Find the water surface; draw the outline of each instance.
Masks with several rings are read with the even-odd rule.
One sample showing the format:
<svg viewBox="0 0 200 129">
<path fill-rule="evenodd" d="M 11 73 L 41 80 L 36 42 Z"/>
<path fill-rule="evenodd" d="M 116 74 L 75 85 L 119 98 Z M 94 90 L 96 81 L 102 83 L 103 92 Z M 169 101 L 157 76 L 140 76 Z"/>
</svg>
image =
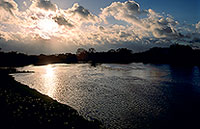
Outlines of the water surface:
<svg viewBox="0 0 200 129">
<path fill-rule="evenodd" d="M 138 129 L 149 128 L 171 128 L 184 127 L 194 125 L 200 114 L 200 74 L 199 67 L 179 67 L 167 65 L 147 65 L 140 63 L 133 63 L 128 65 L 116 64 L 103 64 L 96 67 L 92 67 L 88 64 L 56 64 L 41 66 L 29 66 L 18 69 L 21 70 L 28 70 L 35 71 L 35 73 L 21 73 L 13 74 L 16 80 L 33 88 L 44 94 L 45 94 L 60 102 L 68 105 L 74 108 L 87 119 L 99 119 L 107 128 L 134 128 Z"/>
</svg>

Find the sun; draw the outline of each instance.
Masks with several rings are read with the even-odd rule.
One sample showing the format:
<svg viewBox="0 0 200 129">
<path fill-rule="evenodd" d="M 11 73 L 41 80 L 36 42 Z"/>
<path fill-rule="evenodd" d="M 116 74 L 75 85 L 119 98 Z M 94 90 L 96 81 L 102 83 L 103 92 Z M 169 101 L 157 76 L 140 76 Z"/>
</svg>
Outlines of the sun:
<svg viewBox="0 0 200 129">
<path fill-rule="evenodd" d="M 50 19 L 40 19 L 38 22 L 38 27 L 41 31 L 48 32 L 54 32 L 58 31 L 58 25 L 54 20 Z"/>
<path fill-rule="evenodd" d="M 59 31 L 59 26 L 53 19 L 47 18 L 42 19 L 38 20 L 37 24 L 37 28 L 39 29 L 41 35 L 45 35 L 45 37 L 49 37 L 54 35 L 55 33 Z"/>
</svg>

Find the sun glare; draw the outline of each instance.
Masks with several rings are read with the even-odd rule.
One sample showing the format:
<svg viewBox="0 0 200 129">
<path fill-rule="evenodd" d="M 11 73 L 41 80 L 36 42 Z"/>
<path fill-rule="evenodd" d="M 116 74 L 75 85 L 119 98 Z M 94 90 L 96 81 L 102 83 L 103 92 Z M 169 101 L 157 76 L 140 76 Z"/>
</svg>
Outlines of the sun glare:
<svg viewBox="0 0 200 129">
<path fill-rule="evenodd" d="M 59 27 L 57 23 L 53 20 L 51 19 L 41 19 L 39 20 L 37 25 L 39 29 L 43 32 L 48 33 L 54 33 L 58 31 Z"/>
<path fill-rule="evenodd" d="M 48 65 L 46 68 L 46 76 L 50 77 L 54 75 L 54 67 L 53 69 L 51 65 Z"/>
<path fill-rule="evenodd" d="M 44 76 L 44 86 L 46 89 L 46 94 L 51 97 L 55 97 L 54 96 L 55 87 L 56 77 L 54 69 L 55 70 L 54 66 L 53 68 L 52 65 L 47 65 L 46 67 L 45 65 L 45 70 L 46 72 Z"/>
</svg>

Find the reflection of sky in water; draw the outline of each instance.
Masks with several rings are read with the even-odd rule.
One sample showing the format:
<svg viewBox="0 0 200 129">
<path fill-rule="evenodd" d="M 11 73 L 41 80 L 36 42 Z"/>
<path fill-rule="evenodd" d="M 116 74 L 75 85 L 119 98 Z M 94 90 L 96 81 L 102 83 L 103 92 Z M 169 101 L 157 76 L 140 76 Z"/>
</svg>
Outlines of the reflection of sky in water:
<svg viewBox="0 0 200 129">
<path fill-rule="evenodd" d="M 22 70 L 32 70 L 36 73 L 20 73 L 14 75 L 15 79 L 36 89 L 42 93 L 46 94 L 53 98 L 74 108 L 79 111 L 79 113 L 88 118 L 95 118 L 100 120 L 105 123 L 108 127 L 117 128 L 142 128 L 148 125 L 148 121 L 155 119 L 164 114 L 169 110 L 171 101 L 177 98 L 181 95 L 188 94 L 189 97 L 192 92 L 191 87 L 176 88 L 175 86 L 181 86 L 187 84 L 192 86 L 194 90 L 199 90 L 200 82 L 200 75 L 198 67 L 190 67 L 184 68 L 166 65 L 146 65 L 139 63 L 134 63 L 129 65 L 117 64 L 103 64 L 96 67 L 92 67 L 88 64 L 60 64 L 41 66 L 29 66 L 19 69 Z"/>
</svg>

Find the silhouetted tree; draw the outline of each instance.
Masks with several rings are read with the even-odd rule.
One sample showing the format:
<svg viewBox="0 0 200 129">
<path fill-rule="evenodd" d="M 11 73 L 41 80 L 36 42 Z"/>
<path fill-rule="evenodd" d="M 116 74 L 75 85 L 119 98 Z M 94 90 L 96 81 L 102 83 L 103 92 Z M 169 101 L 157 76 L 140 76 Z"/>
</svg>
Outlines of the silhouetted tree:
<svg viewBox="0 0 200 129">
<path fill-rule="evenodd" d="M 120 48 L 116 50 L 112 49 L 106 52 L 96 52 L 95 48 L 91 48 L 87 51 L 83 48 L 78 48 L 76 54 L 67 53 L 65 54 L 60 54 L 48 55 L 40 54 L 39 56 L 33 55 L 31 56 L 16 52 L 10 52 L 6 53 L 4 52 L 0 52 L 0 66 L 8 67 L 23 66 L 33 64 L 37 65 L 41 65 L 53 63 L 77 63 L 78 61 L 83 62 L 90 63 L 94 66 L 98 63 L 122 63 L 141 62 L 145 63 L 164 64 L 168 64 L 189 65 L 195 65 L 200 66 L 200 50 L 196 49 L 193 50 L 190 46 L 186 46 L 177 44 L 173 44 L 175 45 L 172 45 L 168 48 L 164 48 L 154 47 L 147 51 L 133 54 L 132 51 L 126 48 Z"/>
<path fill-rule="evenodd" d="M 111 49 L 107 52 L 110 53 L 114 53 L 117 52 L 113 49 Z"/>
<path fill-rule="evenodd" d="M 88 52 L 91 53 L 96 53 L 96 52 L 95 48 L 89 48 Z"/>
<path fill-rule="evenodd" d="M 78 61 L 88 61 L 88 52 L 83 48 L 78 48 L 76 54 Z"/>
<path fill-rule="evenodd" d="M 66 63 L 77 63 L 77 56 L 74 54 L 68 53 L 64 54 L 66 55 Z"/>
<path fill-rule="evenodd" d="M 120 48 L 116 50 L 117 53 L 124 54 L 132 54 L 132 50 L 130 50 L 126 48 Z"/>
</svg>

